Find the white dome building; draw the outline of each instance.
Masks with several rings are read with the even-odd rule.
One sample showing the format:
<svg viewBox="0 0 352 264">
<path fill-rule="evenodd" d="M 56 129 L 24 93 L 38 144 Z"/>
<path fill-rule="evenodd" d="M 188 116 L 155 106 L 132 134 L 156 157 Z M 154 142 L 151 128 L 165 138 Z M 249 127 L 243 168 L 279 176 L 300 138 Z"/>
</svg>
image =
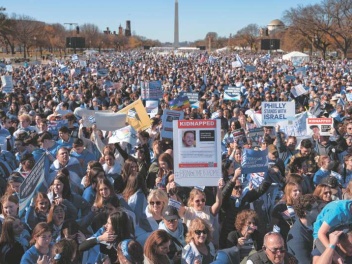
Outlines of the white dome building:
<svg viewBox="0 0 352 264">
<path fill-rule="evenodd" d="M 270 34 L 272 32 L 276 31 L 283 30 L 285 27 L 284 23 L 280 20 L 278 19 L 274 19 L 276 20 L 272 20 L 267 26 L 269 33 Z"/>
</svg>

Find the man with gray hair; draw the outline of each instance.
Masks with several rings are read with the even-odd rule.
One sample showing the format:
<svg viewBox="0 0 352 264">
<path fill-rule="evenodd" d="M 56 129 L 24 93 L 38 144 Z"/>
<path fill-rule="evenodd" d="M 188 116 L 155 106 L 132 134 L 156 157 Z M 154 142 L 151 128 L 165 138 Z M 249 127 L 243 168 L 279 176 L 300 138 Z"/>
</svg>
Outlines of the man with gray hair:
<svg viewBox="0 0 352 264">
<path fill-rule="evenodd" d="M 259 251 L 251 255 L 248 259 L 246 263 L 249 264 L 291 264 L 298 263 L 294 256 L 286 252 L 284 241 L 280 233 L 274 232 L 268 232 L 264 237 L 264 244 L 262 250 Z"/>
</svg>

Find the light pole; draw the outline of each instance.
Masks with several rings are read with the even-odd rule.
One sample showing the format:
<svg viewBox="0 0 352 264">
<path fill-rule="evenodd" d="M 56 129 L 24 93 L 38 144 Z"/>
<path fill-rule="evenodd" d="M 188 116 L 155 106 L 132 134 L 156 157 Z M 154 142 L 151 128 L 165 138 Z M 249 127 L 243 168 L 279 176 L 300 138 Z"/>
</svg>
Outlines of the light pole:
<svg viewBox="0 0 352 264">
<path fill-rule="evenodd" d="M 38 38 L 34 37 L 35 45 L 35 59 L 37 62 L 37 39 Z"/>
</svg>

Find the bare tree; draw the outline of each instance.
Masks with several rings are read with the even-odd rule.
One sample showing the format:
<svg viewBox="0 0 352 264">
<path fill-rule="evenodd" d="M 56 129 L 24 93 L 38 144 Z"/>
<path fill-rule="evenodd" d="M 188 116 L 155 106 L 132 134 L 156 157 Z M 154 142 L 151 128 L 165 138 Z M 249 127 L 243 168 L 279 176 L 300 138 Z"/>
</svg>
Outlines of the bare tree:
<svg viewBox="0 0 352 264">
<path fill-rule="evenodd" d="M 44 26 L 46 25 L 42 22 L 39 22 L 28 16 L 23 15 L 19 16 L 14 15 L 13 24 L 13 33 L 15 34 L 15 38 L 20 46 L 22 46 L 22 47 L 24 51 L 24 58 L 26 58 L 28 49 L 29 48 L 34 45 L 35 45 L 35 41 L 34 40 L 35 38 L 39 33 L 44 31 Z"/>
<path fill-rule="evenodd" d="M 259 32 L 259 26 L 256 24 L 250 24 L 236 32 L 235 38 L 239 38 L 244 40 L 243 41 L 242 44 L 246 44 L 246 46 L 250 47 L 251 51 L 253 49 L 257 49 L 256 44 L 260 35 Z"/>
</svg>

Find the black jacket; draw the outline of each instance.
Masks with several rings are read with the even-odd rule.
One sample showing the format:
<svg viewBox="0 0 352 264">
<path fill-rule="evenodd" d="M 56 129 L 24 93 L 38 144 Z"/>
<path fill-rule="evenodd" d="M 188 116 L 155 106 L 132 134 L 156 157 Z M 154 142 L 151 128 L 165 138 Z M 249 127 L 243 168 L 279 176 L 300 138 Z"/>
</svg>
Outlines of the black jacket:
<svg viewBox="0 0 352 264">
<path fill-rule="evenodd" d="M 234 182 L 230 181 L 226 184 L 222 192 L 222 198 L 223 200 L 221 209 L 222 213 L 222 227 L 220 235 L 220 247 L 226 247 L 225 243 L 228 235 L 231 231 L 234 231 L 234 225 L 237 214 L 241 211 L 245 209 L 249 209 L 250 203 L 255 201 L 267 191 L 271 185 L 271 181 L 264 180 L 258 189 L 253 189 L 248 191 L 242 198 L 239 206 L 237 208 L 236 205 L 235 200 L 231 198 L 231 194 L 234 186 L 236 186 Z"/>
</svg>

